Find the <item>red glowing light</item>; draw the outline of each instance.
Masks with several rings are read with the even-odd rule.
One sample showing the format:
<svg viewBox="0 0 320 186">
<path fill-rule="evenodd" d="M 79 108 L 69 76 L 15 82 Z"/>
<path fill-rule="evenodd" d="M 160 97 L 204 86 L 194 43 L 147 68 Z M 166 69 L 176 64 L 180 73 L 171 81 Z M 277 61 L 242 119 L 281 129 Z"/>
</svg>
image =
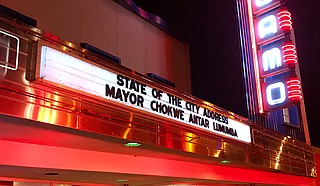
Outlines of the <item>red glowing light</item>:
<svg viewBox="0 0 320 186">
<path fill-rule="evenodd" d="M 286 8 L 282 8 L 278 14 L 278 16 L 279 28 L 285 32 L 290 32 L 290 31 L 292 28 L 291 14 Z"/>
<path fill-rule="evenodd" d="M 292 101 L 300 101 L 298 100 L 302 99 L 301 83 L 299 79 L 297 78 L 291 78 L 286 82 L 287 84 L 288 94 L 288 98 Z"/>
<path fill-rule="evenodd" d="M 286 42 L 282 47 L 283 56 L 283 60 L 285 64 L 290 65 L 295 65 L 297 62 L 297 56 L 296 49 L 295 45 L 291 42 Z"/>
<path fill-rule="evenodd" d="M 45 37 L 50 39 L 56 42 L 60 39 L 56 36 L 52 34 L 46 32 L 44 35 Z"/>
</svg>

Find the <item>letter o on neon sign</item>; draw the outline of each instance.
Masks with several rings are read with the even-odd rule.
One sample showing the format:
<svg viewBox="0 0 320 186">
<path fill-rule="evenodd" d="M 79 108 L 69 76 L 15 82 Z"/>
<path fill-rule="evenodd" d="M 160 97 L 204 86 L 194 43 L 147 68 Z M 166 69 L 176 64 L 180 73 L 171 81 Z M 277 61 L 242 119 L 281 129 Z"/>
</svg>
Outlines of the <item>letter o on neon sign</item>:
<svg viewBox="0 0 320 186">
<path fill-rule="evenodd" d="M 266 89 L 267 103 L 270 105 L 275 105 L 283 103 L 286 99 L 286 94 L 285 87 L 284 83 L 280 82 L 276 82 L 278 83 L 275 83 L 268 85 Z M 274 96 L 275 93 L 278 96 Z"/>
</svg>

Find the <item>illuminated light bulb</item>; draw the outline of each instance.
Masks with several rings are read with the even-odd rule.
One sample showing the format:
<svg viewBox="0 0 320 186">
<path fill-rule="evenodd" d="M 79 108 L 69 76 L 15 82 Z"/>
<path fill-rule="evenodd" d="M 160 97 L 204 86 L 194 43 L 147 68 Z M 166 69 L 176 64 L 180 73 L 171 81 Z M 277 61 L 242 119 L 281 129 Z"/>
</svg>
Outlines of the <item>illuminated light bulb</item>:
<svg viewBox="0 0 320 186">
<path fill-rule="evenodd" d="M 291 78 L 285 83 L 287 84 L 288 94 L 288 98 L 292 101 L 298 101 L 302 99 L 301 83 L 299 79 L 297 78 Z"/>
<path fill-rule="evenodd" d="M 297 58 L 296 49 L 295 45 L 291 42 L 286 42 L 282 47 L 283 57 L 283 61 L 288 65 L 295 65 L 297 62 Z"/>
<path fill-rule="evenodd" d="M 279 13 L 278 11 L 278 16 L 279 28 L 285 32 L 290 32 L 290 31 L 292 28 L 291 14 L 286 8 L 282 8 L 280 11 Z"/>
<path fill-rule="evenodd" d="M 231 162 L 231 160 L 222 160 L 218 163 L 223 164 L 230 164 Z"/>
<path fill-rule="evenodd" d="M 137 147 L 141 146 L 141 144 L 136 142 L 129 142 L 125 144 L 124 145 L 124 146 L 129 147 Z"/>
<path fill-rule="evenodd" d="M 119 179 L 114 181 L 118 182 L 128 182 L 128 180 L 126 179 Z"/>
</svg>

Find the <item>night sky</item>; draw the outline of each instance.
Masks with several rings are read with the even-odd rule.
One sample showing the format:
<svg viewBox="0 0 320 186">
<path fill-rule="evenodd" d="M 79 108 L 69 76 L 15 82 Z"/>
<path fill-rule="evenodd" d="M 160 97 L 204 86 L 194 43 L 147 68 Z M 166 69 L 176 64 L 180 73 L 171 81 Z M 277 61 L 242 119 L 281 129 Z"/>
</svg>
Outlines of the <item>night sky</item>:
<svg viewBox="0 0 320 186">
<path fill-rule="evenodd" d="M 192 94 L 195 96 L 243 116 L 247 117 L 246 103 L 242 69 L 242 62 L 240 49 L 239 30 L 237 20 L 236 4 L 235 0 L 135 0 L 136 4 L 147 12 L 157 15 L 164 19 L 171 29 L 171 32 L 189 43 L 190 52 L 192 87 Z M 286 5 L 291 13 L 296 40 L 299 64 L 300 68 L 303 89 L 306 106 L 307 116 L 312 145 L 320 147 L 319 133 L 320 117 L 320 44 L 320 0 L 287 0 Z"/>
</svg>

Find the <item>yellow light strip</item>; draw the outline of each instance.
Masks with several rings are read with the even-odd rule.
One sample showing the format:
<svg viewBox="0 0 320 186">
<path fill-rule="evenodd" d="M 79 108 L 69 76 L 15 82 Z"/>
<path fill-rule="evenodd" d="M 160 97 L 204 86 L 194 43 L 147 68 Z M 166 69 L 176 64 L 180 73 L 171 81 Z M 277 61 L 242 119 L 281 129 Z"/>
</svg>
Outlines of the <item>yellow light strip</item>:
<svg viewBox="0 0 320 186">
<path fill-rule="evenodd" d="M 189 152 L 195 152 L 195 144 L 193 143 L 194 137 L 192 136 L 195 136 L 191 133 L 187 132 L 185 134 L 185 141 L 186 141 L 184 145 L 185 146 L 185 150 Z"/>
<path fill-rule="evenodd" d="M 285 136 L 281 143 L 279 150 L 276 156 L 276 160 L 275 169 L 279 169 L 279 166 L 280 158 L 283 148 L 284 145 L 287 140 L 287 136 L 286 138 Z"/>
<path fill-rule="evenodd" d="M 130 113 L 130 116 L 129 123 L 128 127 L 124 133 L 123 138 L 126 139 L 127 139 L 127 135 L 128 135 L 132 127 L 133 115 L 133 113 Z"/>
</svg>

